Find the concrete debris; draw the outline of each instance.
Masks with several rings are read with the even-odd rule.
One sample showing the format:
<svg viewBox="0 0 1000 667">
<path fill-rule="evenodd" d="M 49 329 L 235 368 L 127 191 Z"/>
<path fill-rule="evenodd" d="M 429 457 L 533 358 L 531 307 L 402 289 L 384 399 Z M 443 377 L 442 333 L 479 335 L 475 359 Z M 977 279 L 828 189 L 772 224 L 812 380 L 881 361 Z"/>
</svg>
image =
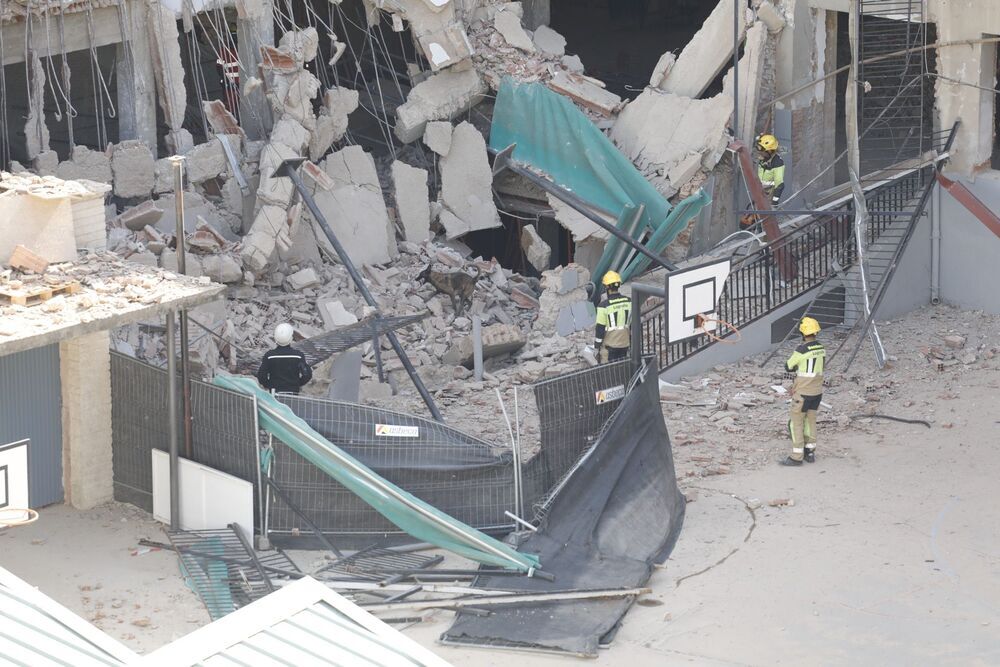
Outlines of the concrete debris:
<svg viewBox="0 0 1000 667">
<path fill-rule="evenodd" d="M 390 167 L 395 196 L 397 214 L 402 226 L 403 239 L 415 243 L 421 243 L 431 238 L 430 225 L 430 211 L 427 180 L 429 175 L 426 170 L 417 168 L 395 160 Z"/>
<path fill-rule="evenodd" d="M 609 234 L 595 223 L 565 203 L 550 194 L 546 194 L 547 200 L 550 207 L 554 211 L 556 220 L 570 232 L 575 242 L 580 243 L 592 237 L 602 240 L 607 238 Z"/>
<path fill-rule="evenodd" d="M 156 195 L 173 192 L 175 188 L 175 180 L 172 162 L 167 157 L 156 160 L 154 167 L 155 171 L 154 179 L 153 194 Z"/>
<path fill-rule="evenodd" d="M 964 336 L 952 334 L 953 335 L 947 335 L 943 337 L 943 341 L 948 348 L 957 349 L 961 349 L 965 347 L 966 339 Z"/>
<path fill-rule="evenodd" d="M 517 13 L 509 11 L 497 11 L 494 17 L 494 25 L 497 30 L 503 37 L 509 45 L 529 53 L 533 53 L 536 49 L 535 44 L 522 26 L 520 17 Z"/>
<path fill-rule="evenodd" d="M 56 170 L 55 175 L 64 180 L 88 179 L 88 180 L 111 184 L 113 179 L 110 156 L 105 152 L 94 151 L 84 146 L 75 146 L 70 160 L 60 163 Z"/>
<path fill-rule="evenodd" d="M 244 275 L 240 262 L 230 255 L 221 253 L 202 257 L 200 261 L 203 273 L 215 282 L 224 283 L 237 283 L 243 281 Z M 186 261 L 190 262 L 192 258 L 188 257 Z"/>
<path fill-rule="evenodd" d="M 621 97 L 605 89 L 603 82 L 583 75 L 559 71 L 546 83 L 550 88 L 568 97 L 581 106 L 606 117 L 610 117 L 617 113 L 622 106 Z"/>
<path fill-rule="evenodd" d="M 139 141 L 129 140 L 115 145 L 111 160 L 113 174 L 114 194 L 122 198 L 129 198 L 148 197 L 152 192 L 155 176 L 155 166 L 153 156 L 149 148 Z"/>
<path fill-rule="evenodd" d="M 242 128 L 233 114 L 227 110 L 221 99 L 203 102 L 203 109 L 205 116 L 214 132 L 219 134 L 238 135 L 245 140 L 245 134 Z"/>
<path fill-rule="evenodd" d="M 542 25 L 535 30 L 532 36 L 535 46 L 540 50 L 549 55 L 562 58 L 565 54 L 566 39 L 560 34 L 546 25 Z"/>
<path fill-rule="evenodd" d="M 433 121 L 426 124 L 423 136 L 423 142 L 434 152 L 442 157 L 447 156 L 451 146 L 453 127 L 451 123 L 447 121 Z"/>
<path fill-rule="evenodd" d="M 282 236 L 288 240 L 287 245 L 291 246 L 286 212 L 284 208 L 280 206 L 265 204 L 258 212 L 249 233 L 244 237 L 241 255 L 244 266 L 255 275 L 259 275 L 268 267 L 276 253 L 277 237 Z"/>
<path fill-rule="evenodd" d="M 313 195 L 318 207 L 353 261 L 359 266 L 367 264 L 384 264 L 397 254 L 395 233 L 387 212 L 373 158 L 359 146 L 351 146 L 329 155 L 320 166 L 335 181 L 332 190 L 317 190 Z M 325 243 L 325 237 L 322 231 L 317 230 L 316 236 Z"/>
<path fill-rule="evenodd" d="M 279 49 L 288 54 L 299 64 L 304 64 L 313 61 L 316 57 L 319 45 L 319 36 L 316 28 L 310 27 L 303 30 L 286 32 L 279 40 Z"/>
<path fill-rule="evenodd" d="M 565 55 L 560 58 L 560 63 L 567 71 L 578 74 L 584 74 L 585 68 L 582 61 L 578 55 Z"/>
<path fill-rule="evenodd" d="M 727 129 L 733 110 L 732 98 L 721 94 L 708 100 L 697 100 L 648 88 L 637 98 L 626 106 L 612 128 L 610 135 L 615 144 L 626 154 L 665 197 L 672 197 L 683 184 L 670 181 L 668 174 L 693 154 L 701 155 L 702 169 L 711 170 L 724 155 L 729 139 Z"/>
<path fill-rule="evenodd" d="M 319 277 L 314 269 L 310 268 L 306 268 L 287 276 L 286 281 L 287 288 L 291 291 L 297 291 L 318 285 L 320 281 Z"/>
<path fill-rule="evenodd" d="M 474 231 L 498 227 L 501 225 L 492 190 L 493 175 L 488 161 L 485 139 L 474 126 L 467 122 L 463 122 L 455 128 L 449 153 L 440 162 L 441 183 L 441 202 L 445 208 L 440 219 L 449 239 Z M 445 212 L 452 214 L 446 217 Z"/>
<path fill-rule="evenodd" d="M 769 33 L 773 34 L 777 34 L 785 27 L 786 23 L 785 19 L 781 12 L 772 3 L 767 0 L 763 0 L 756 8 L 756 17 L 766 25 Z"/>
<path fill-rule="evenodd" d="M 551 256 L 551 248 L 541 237 L 536 230 L 534 225 L 523 225 L 520 243 L 522 248 L 529 263 L 541 273 L 549 269 Z"/>
<path fill-rule="evenodd" d="M 650 78 L 649 86 L 663 90 L 661 86 L 666 79 L 671 69 L 676 62 L 677 58 L 673 52 L 667 52 L 662 55 L 654 68 Z"/>
<path fill-rule="evenodd" d="M 577 264 L 573 263 L 565 266 L 543 272 L 541 282 L 542 291 L 539 300 L 540 312 L 532 331 L 541 334 L 556 334 L 564 337 L 581 330 L 593 328 L 596 314 L 591 304 L 588 308 L 589 301 L 586 286 L 590 280 L 590 274 L 587 269 Z"/>
<path fill-rule="evenodd" d="M 317 308 L 327 331 L 332 331 L 342 327 L 357 323 L 359 320 L 355 315 L 347 310 L 341 301 L 331 298 L 317 300 Z"/>
<path fill-rule="evenodd" d="M 215 178 L 228 171 L 228 161 L 220 140 L 216 137 L 207 142 L 196 146 L 185 154 L 184 169 L 189 182 L 199 184 L 210 179 Z"/>
<path fill-rule="evenodd" d="M 687 44 L 658 87 L 664 91 L 678 95 L 693 98 L 700 97 L 712 82 L 732 59 L 732 50 L 734 35 L 734 11 L 736 11 L 736 23 L 740 42 L 747 30 L 746 12 L 741 9 L 740 3 L 734 3 L 729 0 L 720 0 L 702 27 Z"/>
<path fill-rule="evenodd" d="M 159 221 L 165 211 L 158 206 L 156 201 L 152 200 L 147 200 L 141 204 L 127 210 L 117 218 L 117 224 L 121 225 L 132 231 L 140 231 L 144 230 L 146 226 L 154 225 Z"/>
<path fill-rule="evenodd" d="M 59 162 L 58 154 L 52 150 L 48 150 L 41 153 L 34 159 L 33 164 L 35 172 L 42 176 L 48 176 L 55 175 Z"/>
<path fill-rule="evenodd" d="M 488 90 L 486 83 L 475 69 L 460 71 L 450 69 L 435 74 L 415 86 L 410 92 L 405 103 L 396 109 L 397 121 L 394 131 L 401 142 L 410 143 L 422 137 L 427 122 L 438 120 L 450 120 L 480 102 Z"/>
<path fill-rule="evenodd" d="M 500 324 L 483 327 L 482 334 L 483 354 L 484 360 L 515 352 L 525 346 L 527 339 L 523 332 L 516 325 Z M 443 357 L 443 362 L 454 365 L 461 365 L 471 369 L 473 361 L 473 341 L 471 336 L 463 336 L 455 341 Z"/>
<path fill-rule="evenodd" d="M 258 200 L 263 203 L 286 208 L 290 202 L 294 190 L 294 186 L 288 177 L 274 177 L 273 173 L 284 160 L 299 157 L 298 153 L 293 149 L 281 143 L 271 142 L 263 149 L 259 165 L 260 175 L 260 182 L 257 192 Z"/>
<path fill-rule="evenodd" d="M 309 142 L 309 158 L 316 161 L 322 158 L 334 143 L 342 139 L 348 128 L 348 116 L 359 107 L 359 95 L 358 91 L 340 87 L 328 89 L 323 98 L 323 102 L 316 123 L 316 127 Z"/>
<path fill-rule="evenodd" d="M 46 78 L 45 70 L 36 50 L 29 49 L 25 65 L 27 69 L 28 86 L 27 113 L 24 131 L 26 152 L 29 159 L 33 160 L 41 154 L 49 149 L 49 133 L 44 112 L 45 82 Z"/>
</svg>

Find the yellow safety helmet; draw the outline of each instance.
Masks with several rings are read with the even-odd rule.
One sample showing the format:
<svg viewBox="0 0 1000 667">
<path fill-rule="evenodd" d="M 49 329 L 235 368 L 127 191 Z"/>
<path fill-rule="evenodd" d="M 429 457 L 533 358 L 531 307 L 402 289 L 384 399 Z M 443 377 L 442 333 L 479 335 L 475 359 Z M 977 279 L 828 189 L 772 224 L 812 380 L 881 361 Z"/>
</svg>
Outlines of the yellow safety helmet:
<svg viewBox="0 0 1000 667">
<path fill-rule="evenodd" d="M 808 336 L 818 334 L 821 330 L 820 324 L 816 319 L 809 317 L 803 317 L 799 326 L 800 333 L 804 336 Z"/>
<path fill-rule="evenodd" d="M 779 144 L 777 138 L 770 134 L 762 134 L 757 137 L 756 146 L 758 150 L 769 152 L 775 152 L 779 148 Z"/>
<path fill-rule="evenodd" d="M 613 285 L 620 285 L 622 281 L 621 275 L 614 271 L 609 271 L 604 274 L 602 281 L 602 284 L 606 287 Z"/>
</svg>

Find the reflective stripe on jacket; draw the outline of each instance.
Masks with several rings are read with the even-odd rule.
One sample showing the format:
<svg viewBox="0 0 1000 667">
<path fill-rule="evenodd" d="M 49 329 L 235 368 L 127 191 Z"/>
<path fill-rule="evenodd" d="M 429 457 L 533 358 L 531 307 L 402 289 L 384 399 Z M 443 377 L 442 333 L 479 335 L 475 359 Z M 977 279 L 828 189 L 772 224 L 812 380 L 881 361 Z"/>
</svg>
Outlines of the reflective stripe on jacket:
<svg viewBox="0 0 1000 667">
<path fill-rule="evenodd" d="M 612 293 L 598 306 L 595 337 L 595 345 L 599 348 L 602 344 L 610 348 L 628 348 L 630 343 L 631 299 L 618 293 Z"/>
<path fill-rule="evenodd" d="M 785 364 L 787 372 L 796 372 L 796 377 L 793 387 L 793 392 L 806 396 L 812 396 L 821 395 L 823 391 L 823 378 L 825 355 L 825 349 L 821 342 L 813 340 L 799 345 Z"/>
</svg>

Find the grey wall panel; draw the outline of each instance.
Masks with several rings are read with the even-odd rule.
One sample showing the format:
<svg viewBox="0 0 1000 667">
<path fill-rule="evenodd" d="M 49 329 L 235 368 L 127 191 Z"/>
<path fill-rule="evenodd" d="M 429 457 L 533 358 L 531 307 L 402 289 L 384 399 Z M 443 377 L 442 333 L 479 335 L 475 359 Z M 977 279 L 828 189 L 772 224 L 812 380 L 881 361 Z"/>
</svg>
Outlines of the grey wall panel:
<svg viewBox="0 0 1000 667">
<path fill-rule="evenodd" d="M 1000 295 L 995 278 L 1000 257 L 1000 240 L 948 193 L 939 189 L 941 200 L 941 250 L 940 287 L 942 300 L 967 309 L 980 309 L 992 314 L 1000 314 Z M 974 183 L 966 179 L 958 179 L 994 212 L 1000 213 L 1000 172 L 992 171 L 978 176 Z"/>
<path fill-rule="evenodd" d="M 32 507 L 41 507 L 63 501 L 62 464 L 61 385 L 58 345 L 51 345 L 0 357 L 0 442 L 9 442 L 26 438 L 30 439 L 29 454 L 29 500 Z"/>
</svg>

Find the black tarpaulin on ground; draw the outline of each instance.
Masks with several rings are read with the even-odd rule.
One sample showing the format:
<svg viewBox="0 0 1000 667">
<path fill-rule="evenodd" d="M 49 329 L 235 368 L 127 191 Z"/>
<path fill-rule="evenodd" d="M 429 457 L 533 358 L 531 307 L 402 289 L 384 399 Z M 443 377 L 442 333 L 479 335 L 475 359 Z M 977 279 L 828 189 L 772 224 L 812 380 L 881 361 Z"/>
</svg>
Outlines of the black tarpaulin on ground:
<svg viewBox="0 0 1000 667">
<path fill-rule="evenodd" d="M 519 551 L 538 554 L 545 570 L 556 575 L 555 581 L 532 578 L 479 577 L 474 585 L 479 588 L 532 592 L 578 589 L 636 588 L 647 583 L 655 563 L 665 561 L 677 538 L 684 518 L 685 500 L 677 486 L 669 437 L 660 409 L 656 372 L 649 368 L 644 379 L 631 390 L 591 451 L 585 456 L 554 499 L 541 527 L 520 546 Z M 441 640 L 451 643 L 565 652 L 594 657 L 603 639 L 612 635 L 632 602 L 631 598 L 497 607 L 489 618 L 460 614 Z"/>
</svg>

